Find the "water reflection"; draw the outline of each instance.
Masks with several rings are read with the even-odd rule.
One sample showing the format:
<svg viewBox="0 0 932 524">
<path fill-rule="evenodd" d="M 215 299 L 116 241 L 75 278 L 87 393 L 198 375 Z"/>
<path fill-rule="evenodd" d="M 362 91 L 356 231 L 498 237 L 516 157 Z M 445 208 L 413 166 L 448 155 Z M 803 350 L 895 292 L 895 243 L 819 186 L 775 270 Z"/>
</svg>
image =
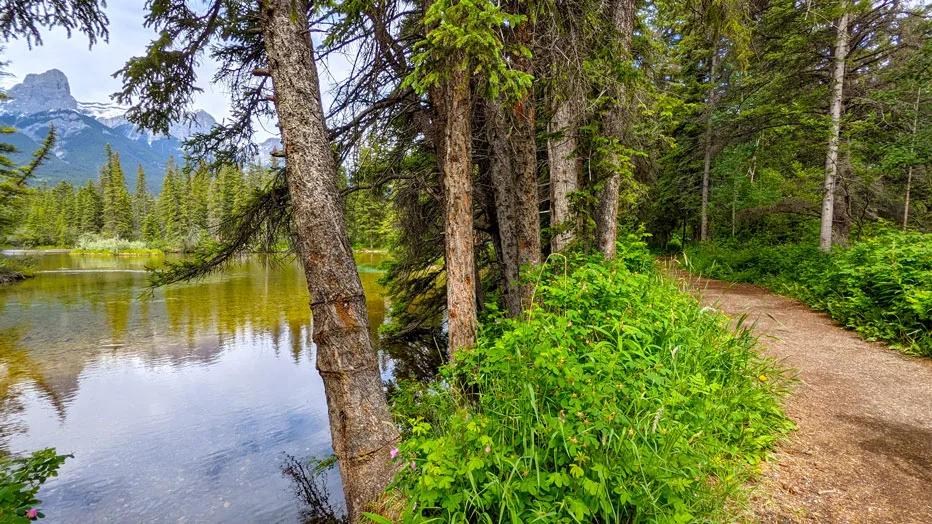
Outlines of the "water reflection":
<svg viewBox="0 0 932 524">
<path fill-rule="evenodd" d="M 302 273 L 295 263 L 252 256 L 222 275 L 156 292 L 151 298 L 139 297 L 146 283 L 145 266 L 163 263 L 159 258 L 80 257 L 60 254 L 38 257 L 40 273 L 35 279 L 0 290 L 0 448 L 17 453 L 48 446 L 76 455 L 40 493 L 50 522 L 296 522 L 302 518 L 279 468 L 282 451 L 295 456 L 328 456 L 331 451 L 323 388 L 314 365 L 307 294 Z M 380 255 L 365 254 L 361 274 L 367 295 L 373 336 L 384 319 L 386 306 L 377 283 Z M 334 470 L 322 478 L 340 507 L 339 477 Z"/>
</svg>

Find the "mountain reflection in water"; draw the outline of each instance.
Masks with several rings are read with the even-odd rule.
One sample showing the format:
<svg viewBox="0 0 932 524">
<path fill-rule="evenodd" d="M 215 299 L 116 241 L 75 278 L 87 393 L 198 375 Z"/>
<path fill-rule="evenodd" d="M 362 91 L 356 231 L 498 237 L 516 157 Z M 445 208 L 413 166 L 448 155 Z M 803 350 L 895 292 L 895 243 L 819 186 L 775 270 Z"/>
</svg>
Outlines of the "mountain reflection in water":
<svg viewBox="0 0 932 524">
<path fill-rule="evenodd" d="M 323 386 L 315 368 L 306 286 L 298 264 L 262 256 L 249 257 L 226 272 L 194 283 L 172 286 L 143 298 L 147 276 L 141 269 L 164 262 L 160 257 L 77 257 L 59 253 L 34 257 L 41 273 L 26 282 L 0 288 L 0 449 L 17 454 L 49 446 L 74 455 L 38 495 L 50 522 L 300 522 L 306 510 L 294 500 L 291 482 L 282 475 L 283 457 L 327 456 L 332 454 Z M 377 281 L 382 254 L 359 254 L 357 258 L 366 295 L 373 337 L 386 317 L 386 303 Z M 395 369 L 407 376 L 435 366 L 436 349 L 423 344 L 410 361 L 381 354 L 383 376 L 388 379 Z M 321 478 L 335 508 L 341 508 L 339 476 L 335 468 Z"/>
</svg>

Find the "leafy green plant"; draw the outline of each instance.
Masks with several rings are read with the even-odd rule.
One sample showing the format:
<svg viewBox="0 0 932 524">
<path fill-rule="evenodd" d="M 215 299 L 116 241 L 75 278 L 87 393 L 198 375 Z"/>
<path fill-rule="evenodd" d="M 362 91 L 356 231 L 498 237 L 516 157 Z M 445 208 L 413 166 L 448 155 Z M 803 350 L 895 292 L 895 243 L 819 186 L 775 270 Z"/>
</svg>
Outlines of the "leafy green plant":
<svg viewBox="0 0 932 524">
<path fill-rule="evenodd" d="M 642 243 L 622 243 L 615 263 L 585 256 L 553 257 L 541 272 L 535 294 L 536 306 L 522 319 L 508 319 L 494 313 L 484 323 L 475 349 L 457 354 L 455 363 L 444 368 L 441 380 L 428 385 L 406 384 L 395 396 L 397 418 L 407 432 L 395 459 L 404 464 L 394 483 L 407 500 L 403 521 L 474 522 L 594 522 L 685 521 L 714 518 L 779 436 L 792 429 L 777 403 L 785 384 L 780 371 L 754 351 L 755 340 L 746 329 L 731 330 L 725 318 L 706 309 L 658 276 Z"/>
<path fill-rule="evenodd" d="M 827 255 L 813 247 L 798 245 L 770 246 L 746 245 L 741 247 L 725 244 L 705 243 L 687 249 L 685 258 L 686 267 L 704 276 L 726 280 L 757 283 L 800 299 L 816 309 L 826 311 L 833 319 L 871 339 L 885 340 L 907 351 L 932 357 L 932 235 L 894 230 L 881 230 L 876 235 L 858 242 L 848 249 L 838 249 Z"/>
<path fill-rule="evenodd" d="M 54 449 L 50 448 L 37 451 L 26 457 L 0 457 L 0 524 L 15 524 L 24 523 L 44 517 L 43 513 L 37 509 L 40 502 L 36 497 L 40 487 L 48 478 L 57 476 L 57 472 L 60 467 L 70 455 L 57 455 Z"/>
</svg>

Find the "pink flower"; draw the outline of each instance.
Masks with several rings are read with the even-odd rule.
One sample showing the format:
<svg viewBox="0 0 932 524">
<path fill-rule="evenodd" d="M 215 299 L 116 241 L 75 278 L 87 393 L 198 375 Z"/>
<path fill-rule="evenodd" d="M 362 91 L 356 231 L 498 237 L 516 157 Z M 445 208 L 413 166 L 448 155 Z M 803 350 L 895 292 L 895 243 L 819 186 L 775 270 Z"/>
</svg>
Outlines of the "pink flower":
<svg viewBox="0 0 932 524">
<path fill-rule="evenodd" d="M 399 452 L 399 450 L 397 447 L 393 447 L 390 451 L 390 455 L 391 459 L 395 459 L 397 456 Z"/>
<path fill-rule="evenodd" d="M 490 446 L 487 445 L 485 449 L 486 454 L 491 452 L 491 450 Z"/>
<path fill-rule="evenodd" d="M 416 469 L 416 465 L 415 461 L 412 461 L 411 464 L 411 468 L 412 470 Z"/>
<path fill-rule="evenodd" d="M 31 508 L 26 512 L 25 516 L 30 519 L 34 519 L 38 517 L 38 512 L 35 508 Z"/>
</svg>

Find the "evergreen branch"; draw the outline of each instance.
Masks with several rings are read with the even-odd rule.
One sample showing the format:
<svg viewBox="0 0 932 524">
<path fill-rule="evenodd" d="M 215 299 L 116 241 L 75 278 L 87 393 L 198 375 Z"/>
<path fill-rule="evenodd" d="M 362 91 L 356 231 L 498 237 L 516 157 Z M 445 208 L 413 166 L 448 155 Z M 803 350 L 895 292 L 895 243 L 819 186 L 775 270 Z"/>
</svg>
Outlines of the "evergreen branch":
<svg viewBox="0 0 932 524">
<path fill-rule="evenodd" d="M 166 285 L 199 279 L 220 271 L 229 266 L 239 255 L 249 252 L 258 244 L 264 244 L 268 250 L 280 232 L 291 232 L 291 212 L 290 195 L 284 170 L 280 170 L 266 187 L 255 191 L 244 205 L 243 209 L 226 223 L 219 227 L 225 239 L 218 242 L 212 242 L 202 245 L 193 258 L 177 263 L 169 263 L 167 269 L 150 271 L 148 292 Z"/>
<path fill-rule="evenodd" d="M 29 163 L 23 166 L 19 170 L 19 176 L 16 182 L 19 186 L 23 186 L 28 179 L 33 175 L 35 171 L 47 158 L 53 149 L 57 138 L 57 133 L 53 124 L 50 124 L 49 131 L 40 148 L 33 153 L 32 158 Z"/>
</svg>

